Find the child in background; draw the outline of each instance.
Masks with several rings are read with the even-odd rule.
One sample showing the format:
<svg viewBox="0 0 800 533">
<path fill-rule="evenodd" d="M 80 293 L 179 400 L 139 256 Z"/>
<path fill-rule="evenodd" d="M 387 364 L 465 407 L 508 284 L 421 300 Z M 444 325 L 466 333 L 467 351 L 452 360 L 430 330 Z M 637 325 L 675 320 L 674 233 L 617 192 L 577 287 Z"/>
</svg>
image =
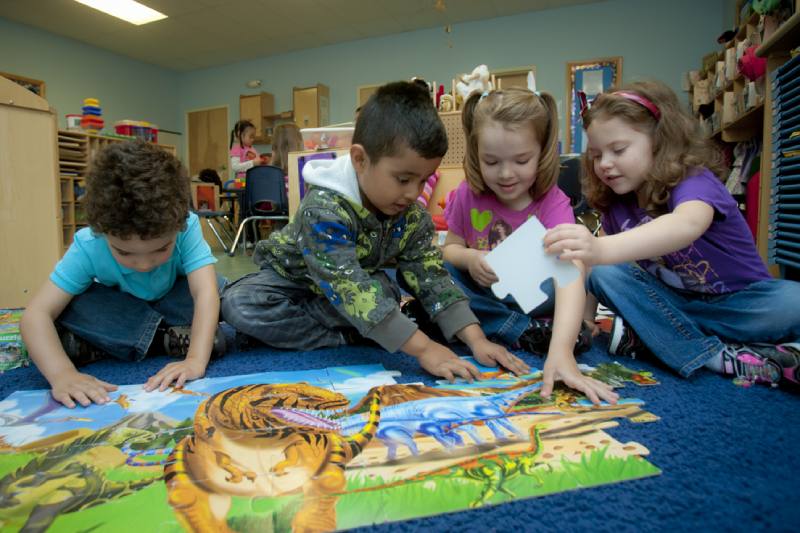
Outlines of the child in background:
<svg viewBox="0 0 800 533">
<path fill-rule="evenodd" d="M 98 153 L 87 175 L 86 212 L 89 226 L 77 232 L 69 249 L 27 307 L 20 326 L 32 359 L 52 387 L 52 397 L 68 407 L 108 402 L 108 393 L 117 387 L 78 371 L 75 367 L 107 355 L 126 361 L 138 361 L 150 354 L 186 357 L 183 361 L 169 363 L 146 382 L 145 390 L 165 390 L 173 381 L 180 388 L 187 380 L 203 377 L 211 354 L 224 352 L 224 337 L 218 328 L 219 312 L 218 281 L 213 264 L 216 260 L 203 238 L 197 216 L 189 212 L 190 182 L 178 159 L 152 144 L 138 141 L 111 144 Z"/>
<path fill-rule="evenodd" d="M 239 331 L 274 347 L 302 350 L 348 345 L 366 336 L 390 352 L 401 350 L 417 358 L 425 371 L 452 380 L 457 375 L 470 380 L 480 376 L 477 367 L 457 357 L 450 349 L 432 340 L 399 310 L 400 288 L 383 270 L 391 266 L 397 267 L 398 277 L 419 300 L 448 340 L 456 336 L 468 345 L 478 362 L 491 366 L 500 364 L 518 374 L 529 372 L 529 366 L 502 347 L 487 340 L 461 291 L 455 286 L 442 264 L 440 251 L 432 244 L 433 226 L 429 214 L 415 201 L 428 177 L 435 171 L 448 147 L 445 130 L 427 93 L 411 82 L 396 82 L 381 87 L 363 107 L 356 125 L 349 157 L 307 162 L 303 175 L 311 187 L 290 224 L 257 245 L 254 257 L 262 269 L 226 287 L 222 299 L 223 317 Z"/>
<path fill-rule="evenodd" d="M 235 175 L 235 179 L 243 186 L 246 177 L 246 173 L 249 169 L 262 164 L 266 164 L 253 145 L 256 134 L 256 129 L 252 122 L 248 120 L 240 120 L 235 125 L 231 132 L 230 143 L 230 153 L 231 167 Z"/>
<path fill-rule="evenodd" d="M 660 82 L 638 82 L 598 97 L 582 117 L 589 145 L 583 157 L 584 189 L 589 203 L 602 212 L 602 223 L 606 236 L 593 237 L 583 225 L 561 225 L 548 232 L 545 240 L 546 250 L 566 260 L 579 260 L 593 266 L 587 289 L 616 313 L 609 353 L 629 356 L 641 351 L 642 345 L 685 378 L 701 367 L 750 381 L 775 384 L 783 378 L 797 383 L 800 352 L 792 347 L 757 343 L 797 342 L 800 337 L 800 284 L 771 278 L 758 254 L 743 216 L 719 177 L 725 173 L 718 154 L 704 138 L 697 122 L 685 112 L 673 91 Z M 594 315 L 594 305 L 590 306 L 586 318 Z"/>
<path fill-rule="evenodd" d="M 553 289 L 552 280 L 545 287 L 551 298 L 528 315 L 510 298 L 499 300 L 488 287 L 497 281 L 497 276 L 485 260 L 486 254 L 533 215 L 546 227 L 575 221 L 569 199 L 556 185 L 559 170 L 558 147 L 558 121 L 556 103 L 548 93 L 537 94 L 525 89 L 510 89 L 482 94 L 474 92 L 464 105 L 462 119 L 467 142 L 465 161 L 466 181 L 461 183 L 447 204 L 445 214 L 449 229 L 442 253 L 453 278 L 469 297 L 471 307 L 480 320 L 488 336 L 510 345 L 520 343 L 525 350 L 548 354 L 544 367 L 543 395 L 550 395 L 555 379 L 561 379 L 569 386 L 582 391 L 596 404 L 601 399 L 614 402 L 618 396 L 608 386 L 580 373 L 574 357 L 585 299 L 582 277 L 568 286 Z M 530 318 L 552 315 L 555 303 L 555 315 L 551 330 L 550 322 Z"/>
<path fill-rule="evenodd" d="M 271 164 L 282 169 L 285 175 L 288 175 L 288 153 L 303 150 L 303 140 L 299 128 L 294 122 L 289 123 L 282 123 L 275 127 L 273 136 L 272 149 L 272 160 Z"/>
<path fill-rule="evenodd" d="M 288 156 L 289 152 L 294 152 L 303 150 L 303 143 L 302 136 L 298 127 L 294 122 L 280 124 L 275 128 L 273 136 L 272 148 L 273 152 L 271 164 L 282 169 L 287 193 L 288 193 Z"/>
</svg>

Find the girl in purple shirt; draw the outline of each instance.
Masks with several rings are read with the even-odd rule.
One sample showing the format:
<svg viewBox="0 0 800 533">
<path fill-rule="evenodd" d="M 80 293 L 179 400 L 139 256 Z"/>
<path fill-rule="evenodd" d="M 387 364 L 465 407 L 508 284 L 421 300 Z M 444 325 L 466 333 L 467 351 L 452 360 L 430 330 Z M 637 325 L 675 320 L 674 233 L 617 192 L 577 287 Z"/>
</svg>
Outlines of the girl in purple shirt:
<svg viewBox="0 0 800 533">
<path fill-rule="evenodd" d="M 701 366 L 751 383 L 760 382 L 775 385 L 784 380 L 798 382 L 800 371 L 800 307 L 800 284 L 771 278 L 757 251 L 743 216 L 719 177 L 725 172 L 717 151 L 705 140 L 697 122 L 684 111 L 673 91 L 660 82 L 639 82 L 600 96 L 582 114 L 589 144 L 583 157 L 584 191 L 590 204 L 601 212 L 605 236 L 595 237 L 582 226 L 564 223 L 549 231 L 545 238 L 546 250 L 566 260 L 580 260 L 592 267 L 587 290 L 616 313 L 609 349 L 610 354 L 634 355 L 649 351 L 686 378 Z M 593 316 L 597 302 L 590 302 L 585 318 Z"/>
<path fill-rule="evenodd" d="M 555 379 L 562 380 L 569 386 L 582 391 L 596 404 L 600 399 L 614 403 L 618 396 L 605 384 L 581 374 L 574 359 L 585 297 L 582 279 L 564 287 L 554 288 L 551 282 L 543 288 L 550 293 L 550 299 L 528 315 L 510 298 L 498 300 L 488 287 L 499 280 L 484 258 L 486 254 L 530 217 L 535 215 L 546 228 L 575 220 L 568 199 L 555 184 L 560 170 L 557 150 L 558 122 L 556 102 L 548 93 L 537 94 L 525 89 L 508 89 L 470 96 L 464 106 L 463 121 L 467 142 L 465 165 L 466 182 L 462 183 L 448 202 L 445 212 L 449 230 L 443 249 L 444 258 L 454 280 L 470 298 L 470 307 L 479 319 L 487 335 L 507 344 L 520 344 L 525 350 L 548 354 L 543 370 L 542 396 L 549 396 Z M 552 324 L 534 318 L 552 314 L 555 304 L 555 314 Z"/>
</svg>

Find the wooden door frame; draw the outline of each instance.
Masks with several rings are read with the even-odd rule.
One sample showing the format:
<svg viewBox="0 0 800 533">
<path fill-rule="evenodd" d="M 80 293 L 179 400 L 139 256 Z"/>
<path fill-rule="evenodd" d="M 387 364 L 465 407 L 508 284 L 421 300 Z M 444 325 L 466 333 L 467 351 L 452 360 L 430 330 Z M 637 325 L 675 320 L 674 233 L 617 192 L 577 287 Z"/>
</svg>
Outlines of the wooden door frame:
<svg viewBox="0 0 800 533">
<path fill-rule="evenodd" d="M 226 139 L 232 128 L 230 120 L 230 107 L 227 103 L 222 105 L 218 105 L 206 107 L 190 109 L 185 111 L 184 116 L 184 120 L 186 135 L 186 141 L 184 147 L 184 153 L 187 171 L 188 171 L 191 163 L 190 145 L 191 145 L 188 114 L 195 112 L 208 111 L 219 109 L 225 109 L 227 117 L 226 132 Z"/>
</svg>

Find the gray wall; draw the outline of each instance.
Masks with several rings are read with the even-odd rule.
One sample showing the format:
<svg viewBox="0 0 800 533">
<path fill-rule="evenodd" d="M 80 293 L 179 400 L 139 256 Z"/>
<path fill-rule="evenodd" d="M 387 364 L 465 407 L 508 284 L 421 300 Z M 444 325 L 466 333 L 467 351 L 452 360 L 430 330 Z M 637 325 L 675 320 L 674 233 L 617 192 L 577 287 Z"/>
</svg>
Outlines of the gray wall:
<svg viewBox="0 0 800 533">
<path fill-rule="evenodd" d="M 65 113 L 79 113 L 83 98 L 90 96 L 100 98 L 107 123 L 126 118 L 150 120 L 165 129 L 185 130 L 185 111 L 228 104 L 230 122 L 238 119 L 238 95 L 255 92 L 245 87 L 246 80 L 262 79 L 263 89 L 275 95 L 277 112 L 291 109 L 291 87 L 323 83 L 331 88 L 331 122 L 352 120 L 358 86 L 418 76 L 443 83 L 483 62 L 493 70 L 536 65 L 538 89 L 551 92 L 562 105 L 565 97 L 565 62 L 607 56 L 623 55 L 623 78 L 629 80 L 645 77 L 659 78 L 678 91 L 682 72 L 699 67 L 702 55 L 719 48 L 715 38 L 734 21 L 735 0 L 611 0 L 594 4 L 548 10 L 452 26 L 451 49 L 442 27 L 328 46 L 183 73 L 160 68 L 0 18 L 0 70 L 47 81 L 47 98 L 58 111 L 62 127 Z"/>
</svg>

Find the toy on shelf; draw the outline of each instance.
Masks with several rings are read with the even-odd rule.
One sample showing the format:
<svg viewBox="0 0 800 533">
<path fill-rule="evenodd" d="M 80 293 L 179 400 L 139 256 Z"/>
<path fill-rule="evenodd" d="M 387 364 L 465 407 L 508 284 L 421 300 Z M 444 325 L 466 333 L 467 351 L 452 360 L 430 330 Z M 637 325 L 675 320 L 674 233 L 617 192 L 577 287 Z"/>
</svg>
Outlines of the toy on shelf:
<svg viewBox="0 0 800 533">
<path fill-rule="evenodd" d="M 438 170 L 431 174 L 427 179 L 422 192 L 417 199 L 417 202 L 421 204 L 423 207 L 427 208 L 431 197 L 438 181 L 440 176 Z"/>
<path fill-rule="evenodd" d="M 114 125 L 116 134 L 118 135 L 139 138 L 149 142 L 158 143 L 158 126 L 154 124 L 145 121 L 129 120 L 119 120 Z"/>
<path fill-rule="evenodd" d="M 102 110 L 98 99 L 94 98 L 87 98 L 83 100 L 81 127 L 86 131 L 90 133 L 97 133 L 104 128 L 104 121 L 102 117 Z"/>
<path fill-rule="evenodd" d="M 483 92 L 489 91 L 493 89 L 488 67 L 485 65 L 479 65 L 470 73 L 459 76 L 459 80 L 455 86 L 456 92 L 465 103 L 469 95 L 476 91 Z"/>
</svg>

